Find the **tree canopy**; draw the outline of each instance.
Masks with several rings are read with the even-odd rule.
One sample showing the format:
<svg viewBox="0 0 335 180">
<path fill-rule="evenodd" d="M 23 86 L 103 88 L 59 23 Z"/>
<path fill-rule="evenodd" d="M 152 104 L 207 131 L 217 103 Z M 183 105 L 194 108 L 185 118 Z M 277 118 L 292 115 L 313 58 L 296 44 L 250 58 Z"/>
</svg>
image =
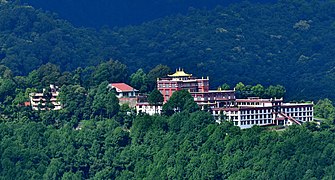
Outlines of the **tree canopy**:
<svg viewBox="0 0 335 180">
<path fill-rule="evenodd" d="M 335 99 L 332 94 L 334 88 L 333 77 L 333 45 L 332 40 L 334 36 L 334 1 L 326 1 L 279 1 L 273 4 L 238 3 L 227 7 L 220 7 L 210 10 L 199 10 L 192 8 L 184 15 L 175 15 L 148 22 L 140 25 L 109 29 L 105 28 L 97 30 L 78 28 L 52 14 L 37 10 L 33 7 L 16 3 L 2 3 L 0 10 L 0 21 L 2 25 L 0 29 L 0 62 L 11 70 L 14 75 L 25 75 L 45 64 L 50 63 L 55 64 L 61 72 L 67 71 L 71 72 L 79 67 L 85 68 L 91 66 L 95 66 L 111 59 L 117 60 L 128 67 L 127 73 L 132 74 L 140 68 L 147 72 L 148 90 L 154 90 L 156 77 L 166 76 L 168 69 L 161 66 L 149 73 L 151 69 L 160 64 L 164 64 L 174 68 L 182 67 L 191 71 L 198 76 L 210 76 L 212 87 L 217 87 L 224 83 L 233 85 L 241 81 L 247 84 L 262 84 L 266 86 L 280 84 L 287 88 L 286 98 L 290 100 L 297 99 L 311 99 L 316 100 L 324 98 Z M 113 65 L 109 63 L 100 66 L 91 80 L 95 86 L 100 84 L 106 76 L 114 77 L 118 74 L 109 74 L 108 66 Z M 81 75 L 85 75 L 90 70 L 85 70 Z M 269 96 L 274 95 L 269 91 Z"/>
</svg>

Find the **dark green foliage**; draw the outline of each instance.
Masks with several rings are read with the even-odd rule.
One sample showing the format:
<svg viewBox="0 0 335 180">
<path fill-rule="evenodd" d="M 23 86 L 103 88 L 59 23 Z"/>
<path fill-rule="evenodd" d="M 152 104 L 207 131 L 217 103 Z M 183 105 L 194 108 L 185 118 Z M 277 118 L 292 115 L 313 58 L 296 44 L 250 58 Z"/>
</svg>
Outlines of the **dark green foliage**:
<svg viewBox="0 0 335 180">
<path fill-rule="evenodd" d="M 128 76 L 127 67 L 123 64 L 118 61 L 110 60 L 110 61 L 103 63 L 99 64 L 94 70 L 92 74 L 91 79 L 90 85 L 98 85 L 103 82 L 106 81 L 110 82 L 108 83 L 123 82 L 127 82 Z"/>
<path fill-rule="evenodd" d="M 130 76 L 130 84 L 136 89 L 143 93 L 143 92 L 147 92 L 148 89 L 147 84 L 147 76 L 143 70 L 144 69 L 138 69 L 137 71 Z"/>
<path fill-rule="evenodd" d="M 229 85 L 226 83 L 225 83 L 218 88 L 221 88 L 223 90 L 230 90 L 231 89 Z"/>
<path fill-rule="evenodd" d="M 314 115 L 317 117 L 327 119 L 333 121 L 335 120 L 335 109 L 333 105 L 332 101 L 326 98 L 326 99 L 319 100 L 316 104 L 314 108 Z"/>
<path fill-rule="evenodd" d="M 286 90 L 283 86 L 279 85 L 274 86 L 272 85 L 268 86 L 270 87 L 265 88 L 260 84 L 258 84 L 254 86 L 249 85 L 245 85 L 241 82 L 239 82 L 235 87 L 237 99 L 238 98 L 256 97 L 263 98 L 282 98 L 285 96 Z"/>
<path fill-rule="evenodd" d="M 119 101 L 115 94 L 112 92 L 108 90 L 108 82 L 106 81 L 104 82 L 103 82 L 98 86 L 96 94 L 94 95 L 94 99 L 92 105 L 93 114 L 102 117 L 106 117 L 110 118 L 117 114 L 119 110 L 120 106 L 119 105 Z"/>
<path fill-rule="evenodd" d="M 199 108 L 197 104 L 195 103 L 193 98 L 191 94 L 186 90 L 181 90 L 173 93 L 168 102 L 163 105 L 163 113 L 166 115 L 171 115 L 176 112 L 180 112 L 185 111 L 190 112 L 194 112 L 198 110 L 199 110 Z"/>
<path fill-rule="evenodd" d="M 163 103 L 164 99 L 164 98 L 160 91 L 156 89 L 155 89 L 149 94 L 148 98 L 148 102 L 153 105 L 158 106 L 156 105 L 161 105 Z"/>
<path fill-rule="evenodd" d="M 103 28 L 99 31 L 74 27 L 50 14 L 44 13 L 29 6 L 17 5 L 13 3 L 2 4 L 0 8 L 0 61 L 16 74 L 27 74 L 41 65 L 49 62 L 57 65 L 63 71 L 96 65 L 111 58 L 117 59 L 129 67 L 130 72 L 134 72 L 141 67 L 145 72 L 159 64 L 166 64 L 174 68 L 181 67 L 192 71 L 197 76 L 211 76 L 211 87 L 217 87 L 223 83 L 235 84 L 241 81 L 250 84 L 256 84 L 260 83 L 266 86 L 273 84 L 280 84 L 287 87 L 287 99 L 311 99 L 316 100 L 322 98 L 327 94 L 331 100 L 335 99 L 332 94 L 334 88 L 333 57 L 334 21 L 335 3 L 331 1 L 280 1 L 274 4 L 261 4 L 241 3 L 224 8 L 220 7 L 210 11 L 191 9 L 187 15 L 175 15 L 139 25 L 113 29 Z M 102 78 L 110 75 L 105 67 L 101 67 L 88 84 L 82 86 L 98 85 L 106 79 Z M 154 89 L 156 75 L 147 74 L 149 91 Z M 156 71 L 161 72 L 164 77 L 167 71 Z M 115 79 L 119 81 L 126 79 L 121 77 Z M 269 96 L 273 96 L 272 92 L 268 92 Z"/>
<path fill-rule="evenodd" d="M 148 89 L 150 91 L 157 87 L 157 78 L 160 78 L 165 77 L 169 74 L 171 73 L 171 69 L 168 66 L 159 64 L 160 65 L 158 65 L 152 69 L 151 69 L 147 75 L 147 79 Z"/>
<path fill-rule="evenodd" d="M 67 22 L 62 20 L 57 19 L 54 15 L 37 10 L 30 6 L 23 5 L 19 5 L 12 3 L 1 3 L 0 10 L 0 40 L 1 44 L 0 49 L 0 59 L 1 63 L 7 66 L 16 74 L 26 74 L 40 66 L 49 62 L 60 66 L 60 70 L 73 70 L 79 66 L 97 65 L 101 60 L 110 58 L 110 56 L 103 53 L 97 56 L 96 49 L 104 49 L 102 43 L 94 31 L 82 28 L 75 28 Z M 103 51 L 110 55 L 108 48 Z"/>
<path fill-rule="evenodd" d="M 92 102 L 90 96 L 85 88 L 84 88 L 79 85 L 67 85 L 69 86 L 64 85 L 61 89 L 59 94 L 58 99 L 63 106 L 64 110 L 65 111 L 71 116 L 73 115 L 79 119 L 86 118 L 90 117 L 91 112 L 91 108 Z"/>
<path fill-rule="evenodd" d="M 131 109 L 124 106 L 120 108 L 118 100 L 113 92 L 108 90 L 108 83 L 128 81 L 127 67 L 118 61 L 108 61 L 96 67 L 92 66 L 110 58 L 111 54 L 130 66 L 131 71 L 135 71 L 140 66 L 147 70 L 161 63 L 193 69 L 200 75 L 212 75 L 216 87 L 223 82 L 233 84 L 242 81 L 256 86 L 239 84 L 235 87 L 241 96 L 282 97 L 285 93 L 283 86 L 267 86 L 272 82 L 283 84 L 294 92 L 289 96 L 298 97 L 311 95 L 332 97 L 333 88 L 332 61 L 334 3 L 326 1 L 297 1 L 291 2 L 281 1 L 274 6 L 245 4 L 232 6 L 226 9 L 218 8 L 210 12 L 190 10 L 190 15 L 169 17 L 139 26 L 110 30 L 102 29 L 99 36 L 93 31 L 74 28 L 67 23 L 29 7 L 10 4 L 0 4 L 0 62 L 7 66 L 0 66 L 0 179 L 203 179 L 334 179 L 335 146 L 334 109 L 331 101 L 327 99 L 319 101 L 315 108 L 316 115 L 331 120 L 319 126 L 311 123 L 300 126 L 292 126 L 284 131 L 278 132 L 266 130 L 259 127 L 242 130 L 228 122 L 217 124 L 209 112 L 200 111 L 189 92 L 185 91 L 176 91 L 164 106 L 165 116 L 133 115 Z M 33 111 L 28 107 L 23 107 L 22 103 L 27 100 L 29 93 L 47 87 L 51 83 L 62 85 L 60 99 L 64 107 L 59 111 Z M 169 67 L 159 65 L 147 74 L 141 72 L 135 73 L 132 79 L 136 85 L 146 81 L 149 91 L 154 89 L 156 79 L 170 73 Z M 153 105 L 162 101 L 161 95 L 155 89 L 149 98 Z M 14 75 L 29 73 L 28 77 Z M 62 71 L 77 69 L 72 73 Z M 259 85 L 260 81 L 264 81 L 266 86 Z M 322 27 L 330 28 L 326 33 Z M 46 90 L 45 96 L 51 98 Z"/>
<path fill-rule="evenodd" d="M 38 122 L 29 122 L 22 119 L 5 122 L 0 120 L 0 157 L 1 161 L 0 175 L 1 179 L 85 179 L 89 178 L 108 179 L 162 179 L 166 178 L 177 179 L 181 177 L 188 179 L 287 179 L 313 179 L 332 178 L 335 158 L 335 140 L 334 133 L 327 129 L 309 125 L 303 126 L 293 126 L 282 132 L 269 131 L 258 127 L 242 130 L 228 122 L 217 124 L 210 114 L 202 111 L 191 113 L 184 111 L 170 116 L 137 116 L 130 129 L 126 129 L 113 119 L 93 119 L 80 122 L 77 128 L 73 127 L 67 116 L 62 116 L 60 112 L 48 111 L 42 113 L 40 117 L 35 117 Z M 59 118 L 64 121 L 62 125 L 56 126 L 57 122 L 47 122 L 44 120 Z"/>
</svg>

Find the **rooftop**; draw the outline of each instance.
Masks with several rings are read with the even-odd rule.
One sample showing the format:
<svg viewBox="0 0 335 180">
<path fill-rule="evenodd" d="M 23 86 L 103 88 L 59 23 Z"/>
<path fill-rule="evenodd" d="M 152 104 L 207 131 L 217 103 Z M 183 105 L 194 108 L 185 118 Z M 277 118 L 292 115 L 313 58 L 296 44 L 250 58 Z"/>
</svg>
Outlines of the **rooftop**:
<svg viewBox="0 0 335 180">
<path fill-rule="evenodd" d="M 118 92 L 118 90 L 122 92 L 126 92 L 139 91 L 134 88 L 124 83 L 112 83 L 109 85 L 113 88 L 116 88 L 117 90 Z"/>
<path fill-rule="evenodd" d="M 170 77 L 191 77 L 192 75 L 193 74 L 188 74 L 183 71 L 185 70 L 178 68 L 180 69 L 177 69 L 175 73 L 171 75 L 167 75 Z"/>
</svg>

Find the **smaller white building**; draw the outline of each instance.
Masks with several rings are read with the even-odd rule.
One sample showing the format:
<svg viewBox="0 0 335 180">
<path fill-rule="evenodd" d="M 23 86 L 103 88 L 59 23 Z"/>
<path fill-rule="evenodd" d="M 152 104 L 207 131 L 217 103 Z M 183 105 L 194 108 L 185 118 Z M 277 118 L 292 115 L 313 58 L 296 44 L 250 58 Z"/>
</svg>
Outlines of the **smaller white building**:
<svg viewBox="0 0 335 180">
<path fill-rule="evenodd" d="M 137 103 L 136 106 L 136 113 L 139 114 L 146 113 L 144 114 L 152 115 L 156 115 L 154 114 L 160 115 L 162 112 L 162 105 L 158 105 L 156 106 L 152 105 L 147 102 L 140 102 L 142 103 Z"/>
<path fill-rule="evenodd" d="M 31 93 L 29 94 L 30 104 L 33 110 L 48 110 L 46 109 L 53 110 L 58 110 L 62 109 L 62 107 L 60 103 L 57 99 L 59 93 L 58 91 L 58 87 L 53 85 L 50 85 L 50 92 L 46 92 L 45 91 L 47 90 L 43 89 L 43 93 Z M 47 101 L 53 105 L 53 108 L 49 109 L 51 108 L 46 107 L 48 102 Z M 51 97 L 46 97 L 46 94 L 49 93 L 49 96 Z"/>
</svg>

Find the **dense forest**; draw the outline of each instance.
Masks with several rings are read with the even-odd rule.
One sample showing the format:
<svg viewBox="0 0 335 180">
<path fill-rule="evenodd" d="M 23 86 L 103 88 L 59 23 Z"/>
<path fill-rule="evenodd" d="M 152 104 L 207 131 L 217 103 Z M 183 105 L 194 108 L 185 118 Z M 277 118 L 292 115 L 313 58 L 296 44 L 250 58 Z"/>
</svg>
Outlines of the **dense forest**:
<svg viewBox="0 0 335 180">
<path fill-rule="evenodd" d="M 66 21 L 59 19 L 56 14 L 46 13 L 29 6 L 2 1 L 0 9 L 0 62 L 11 69 L 17 75 L 25 75 L 31 71 L 48 62 L 59 65 L 62 71 L 72 71 L 79 67 L 85 67 L 98 64 L 111 58 L 118 60 L 129 67 L 131 73 L 142 67 L 146 72 L 158 64 L 166 64 L 172 68 L 181 67 L 198 76 L 210 76 L 213 88 L 225 83 L 233 85 L 241 81 L 250 84 L 260 83 L 265 85 L 276 84 L 284 85 L 288 92 L 286 98 L 290 100 L 295 99 L 316 100 L 322 98 L 328 98 L 335 100 L 333 90 L 335 85 L 334 80 L 334 23 L 335 3 L 331 1 L 280 1 L 274 4 L 253 4 L 245 2 L 225 7 L 218 7 L 211 11 L 190 9 L 187 15 L 175 15 L 134 26 L 113 29 L 103 28 L 98 31 L 92 29 L 76 28 Z"/>
<path fill-rule="evenodd" d="M 63 18 L 68 20 L 76 26 L 93 27 L 98 28 L 104 26 L 120 26 L 140 24 L 147 21 L 178 13 L 185 14 L 190 7 L 204 9 L 211 9 L 218 5 L 226 6 L 232 3 L 238 3 L 243 0 L 205 0 L 207 1 L 199 0 L 148 0 L 144 1 L 124 0 L 70 0 L 22 0 L 20 1 L 31 5 L 37 8 L 41 8 L 58 14 Z M 254 2 L 267 3 L 274 2 L 277 0 L 251 0 L 248 2 Z"/>
<path fill-rule="evenodd" d="M 186 15 L 173 15 L 136 26 L 94 29 L 76 27 L 52 13 L 38 10 L 31 6 L 0 0 L 0 179 L 307 179 L 334 179 L 335 167 L 334 85 L 334 62 L 335 1 L 280 1 L 275 4 L 254 4 L 246 2 L 224 7 L 218 7 L 209 11 L 190 8 Z M 164 106 L 162 116 L 137 115 L 128 105 L 120 105 L 114 91 L 106 88 L 110 82 L 126 82 L 143 92 L 154 93 L 156 79 L 166 75 L 179 66 L 198 76 L 210 76 L 212 87 L 230 88 L 235 86 L 239 96 L 255 95 L 263 97 L 286 97 L 291 100 L 320 100 L 315 102 L 315 116 L 322 118 L 321 124 L 307 123 L 301 126 L 292 126 L 282 131 L 270 128 L 254 127 L 243 131 L 229 122 L 217 124 L 209 112 L 200 111 L 187 91 L 176 92 Z M 49 97 L 48 87 L 51 83 L 60 86 L 59 100 L 64 108 L 58 111 L 52 111 L 52 105 L 45 103 L 46 111 L 38 110 L 34 111 L 24 105 L 30 92 L 40 92 L 45 89 L 44 97 Z"/>
<path fill-rule="evenodd" d="M 80 128 L 73 128 L 71 121 L 60 128 L 41 122 L 47 117 L 63 117 L 61 112 L 46 112 L 34 117 L 35 122 L 27 119 L 17 119 L 13 122 L 1 122 L 0 131 L 1 140 L 0 145 L 0 178 L 5 179 L 97 179 L 265 179 L 322 179 L 329 180 L 334 178 L 335 161 L 334 128 L 325 127 L 321 129 L 314 126 L 294 126 L 281 133 L 263 130 L 257 127 L 242 131 L 238 128 L 229 123 L 215 124 L 210 114 L 201 111 L 192 113 L 187 112 L 176 114 L 170 117 L 159 117 L 139 116 L 133 119 L 133 123 L 129 130 L 120 122 L 121 114 L 112 119 L 98 118 L 82 121 Z"/>
<path fill-rule="evenodd" d="M 48 63 L 31 72 L 26 76 L 15 76 L 5 65 L 0 67 L 0 179 L 265 179 L 334 179 L 335 170 L 335 128 L 334 124 L 335 108 L 329 99 L 320 100 L 315 107 L 315 115 L 324 119 L 320 125 L 313 123 L 307 123 L 302 126 L 292 126 L 283 131 L 274 131 L 277 129 L 254 127 L 243 131 L 229 122 L 217 124 L 209 112 L 199 110 L 191 95 L 186 91 L 175 92 L 163 107 L 164 115 L 160 116 L 137 115 L 126 105 L 120 105 L 113 90 L 107 88 L 108 82 L 129 82 L 134 86 L 140 85 L 144 92 L 151 89 L 152 81 L 171 71 L 167 66 L 158 65 L 146 73 L 141 69 L 131 75 L 126 66 L 118 61 L 111 60 L 95 66 L 77 69 L 73 72 L 61 72 L 58 66 Z M 47 88 L 50 83 L 61 85 L 59 99 L 64 108 L 58 111 L 48 110 L 33 110 L 23 105 L 28 99 L 28 94 Z M 238 83 L 235 88 L 241 92 L 248 91 L 259 92 L 261 85 L 251 86 Z M 279 86 L 280 97 L 286 91 Z M 181 112 L 171 112 L 176 106 Z M 158 90 L 153 90 L 149 97 Z M 49 93 L 43 93 L 47 97 Z M 224 83 L 223 88 L 228 86 Z"/>
</svg>

